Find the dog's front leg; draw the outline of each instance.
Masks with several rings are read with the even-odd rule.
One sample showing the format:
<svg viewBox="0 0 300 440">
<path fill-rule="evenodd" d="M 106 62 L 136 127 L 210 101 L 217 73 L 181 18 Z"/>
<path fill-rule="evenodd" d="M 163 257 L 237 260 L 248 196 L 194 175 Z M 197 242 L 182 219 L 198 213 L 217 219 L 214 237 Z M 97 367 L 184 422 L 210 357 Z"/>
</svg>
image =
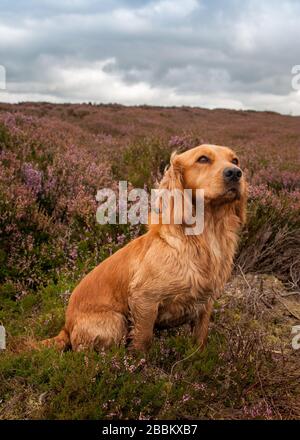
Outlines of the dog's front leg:
<svg viewBox="0 0 300 440">
<path fill-rule="evenodd" d="M 148 298 L 139 297 L 138 299 L 133 297 L 129 303 L 131 314 L 131 318 L 133 323 L 133 327 L 131 336 L 132 340 L 130 344 L 130 349 L 141 351 L 147 351 L 151 344 L 153 336 L 153 331 L 158 312 L 158 303 L 150 302 Z"/>
<path fill-rule="evenodd" d="M 213 308 L 213 300 L 209 299 L 207 303 L 201 306 L 200 310 L 197 317 L 192 322 L 192 333 L 200 347 L 204 348 L 207 340 L 208 334 L 209 323 Z"/>
</svg>

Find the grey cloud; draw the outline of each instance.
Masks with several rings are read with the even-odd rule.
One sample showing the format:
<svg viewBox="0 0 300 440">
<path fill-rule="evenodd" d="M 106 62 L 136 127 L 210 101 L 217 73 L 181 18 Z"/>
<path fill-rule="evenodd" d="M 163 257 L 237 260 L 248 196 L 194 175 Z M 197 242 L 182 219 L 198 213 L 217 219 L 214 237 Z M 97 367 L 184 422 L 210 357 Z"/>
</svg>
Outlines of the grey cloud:
<svg viewBox="0 0 300 440">
<path fill-rule="evenodd" d="M 184 0 L 162 0 L 140 1 L 110 0 L 102 2 L 92 0 L 58 1 L 12 1 L 2 0 L 0 7 L 0 63 L 7 68 L 9 90 L 4 94 L 0 93 L 0 99 L 22 99 L 27 96 L 39 98 L 44 95 L 63 100 L 93 100 L 90 84 L 99 85 L 94 100 L 110 100 L 106 90 L 102 90 L 103 84 L 113 84 L 110 101 L 143 103 L 157 99 L 157 104 L 177 103 L 216 106 L 231 105 L 261 109 L 274 106 L 274 110 L 300 113 L 300 97 L 291 88 L 291 67 L 300 63 L 300 4 L 294 0 L 267 0 L 263 2 L 256 0 Z M 93 78 L 86 77 L 86 85 L 82 76 L 85 71 Z M 98 64 L 110 58 L 114 62 Z"/>
</svg>

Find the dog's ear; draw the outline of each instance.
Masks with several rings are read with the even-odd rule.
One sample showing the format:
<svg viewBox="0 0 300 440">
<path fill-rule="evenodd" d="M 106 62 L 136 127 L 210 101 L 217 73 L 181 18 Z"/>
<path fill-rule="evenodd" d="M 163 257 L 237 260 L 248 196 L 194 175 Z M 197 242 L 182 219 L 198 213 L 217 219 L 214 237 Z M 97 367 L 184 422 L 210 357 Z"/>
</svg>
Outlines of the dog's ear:
<svg viewBox="0 0 300 440">
<path fill-rule="evenodd" d="M 247 217 L 247 207 L 248 191 L 248 187 L 246 183 L 245 186 L 245 187 L 243 192 L 239 200 L 235 202 L 235 212 L 236 214 L 239 218 L 242 226 L 246 223 Z"/>
<path fill-rule="evenodd" d="M 179 227 L 182 223 L 184 190 L 183 173 L 183 168 L 175 151 L 171 156 L 170 163 L 164 174 L 162 181 L 160 182 L 155 203 L 155 212 L 160 215 L 160 222 L 164 222 L 164 219 L 169 219 L 170 224 L 175 224 Z"/>
<path fill-rule="evenodd" d="M 171 156 L 169 168 L 166 170 L 163 178 L 159 186 L 159 188 L 163 189 L 167 189 L 171 191 L 175 189 L 182 191 L 184 190 L 183 179 L 183 170 L 182 166 L 179 161 L 178 156 L 176 152 L 173 152 Z"/>
</svg>

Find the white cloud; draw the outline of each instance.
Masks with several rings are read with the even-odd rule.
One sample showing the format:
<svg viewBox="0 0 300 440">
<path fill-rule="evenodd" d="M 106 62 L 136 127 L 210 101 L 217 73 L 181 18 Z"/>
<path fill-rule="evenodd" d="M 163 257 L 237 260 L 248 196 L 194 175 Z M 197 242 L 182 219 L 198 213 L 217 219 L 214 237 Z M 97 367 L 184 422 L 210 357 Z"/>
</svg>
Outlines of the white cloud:
<svg viewBox="0 0 300 440">
<path fill-rule="evenodd" d="M 159 86 L 152 86 L 143 80 L 132 84 L 126 82 L 120 72 L 112 70 L 117 62 L 114 58 L 83 65 L 76 65 L 69 60 L 62 64 L 56 64 L 52 58 L 42 58 L 40 68 L 47 71 L 47 86 L 40 82 L 29 83 L 8 84 L 8 90 L 4 92 L 0 91 L 0 101 L 12 102 L 29 100 L 36 101 L 66 102 L 101 102 L 105 103 L 116 102 L 128 105 L 146 104 L 151 105 L 186 105 L 213 108 L 219 107 L 223 108 L 244 109 L 255 108 L 259 110 L 270 110 L 293 114 L 300 114 L 300 92 L 292 92 L 285 96 L 278 96 L 270 94 L 256 93 L 251 94 L 241 93 L 234 95 L 225 91 L 221 92 L 212 91 L 192 93 L 186 92 L 182 94 L 175 87 Z"/>
<path fill-rule="evenodd" d="M 11 26 L 3 24 L 2 25 L 0 21 L 0 48 L 10 49 L 26 45 L 30 40 L 30 30 L 23 28 L 15 28 Z"/>
<path fill-rule="evenodd" d="M 140 13 L 151 18 L 159 17 L 164 18 L 177 18 L 182 19 L 190 14 L 197 9 L 200 5 L 199 1 L 195 0 L 160 0 L 158 1 L 154 1 L 145 7 L 141 8 Z"/>
</svg>

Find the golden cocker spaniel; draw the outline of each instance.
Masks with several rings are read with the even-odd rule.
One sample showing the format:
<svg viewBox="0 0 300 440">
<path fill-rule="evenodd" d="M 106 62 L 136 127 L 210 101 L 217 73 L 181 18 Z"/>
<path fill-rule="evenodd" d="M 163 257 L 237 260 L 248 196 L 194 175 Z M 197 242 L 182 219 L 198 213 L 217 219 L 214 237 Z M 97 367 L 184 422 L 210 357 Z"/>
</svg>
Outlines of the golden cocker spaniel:
<svg viewBox="0 0 300 440">
<path fill-rule="evenodd" d="M 131 348 L 145 351 L 151 343 L 154 327 L 165 328 L 189 323 L 199 345 L 203 346 L 207 337 L 209 322 L 214 300 L 220 295 L 231 273 L 234 254 L 237 246 L 239 228 L 244 224 L 246 216 L 247 186 L 236 155 L 232 150 L 226 147 L 210 145 L 202 145 L 183 153 L 172 155 L 169 169 L 165 173 L 160 186 L 169 190 L 200 189 L 204 190 L 204 231 L 198 235 L 185 235 L 183 224 L 151 224 L 147 233 L 131 242 L 101 263 L 82 280 L 72 293 L 67 307 L 65 325 L 59 335 L 54 338 L 42 341 L 43 345 L 55 345 L 62 349 L 70 346 L 73 350 L 98 349 L 119 343 L 130 334 Z"/>
</svg>

